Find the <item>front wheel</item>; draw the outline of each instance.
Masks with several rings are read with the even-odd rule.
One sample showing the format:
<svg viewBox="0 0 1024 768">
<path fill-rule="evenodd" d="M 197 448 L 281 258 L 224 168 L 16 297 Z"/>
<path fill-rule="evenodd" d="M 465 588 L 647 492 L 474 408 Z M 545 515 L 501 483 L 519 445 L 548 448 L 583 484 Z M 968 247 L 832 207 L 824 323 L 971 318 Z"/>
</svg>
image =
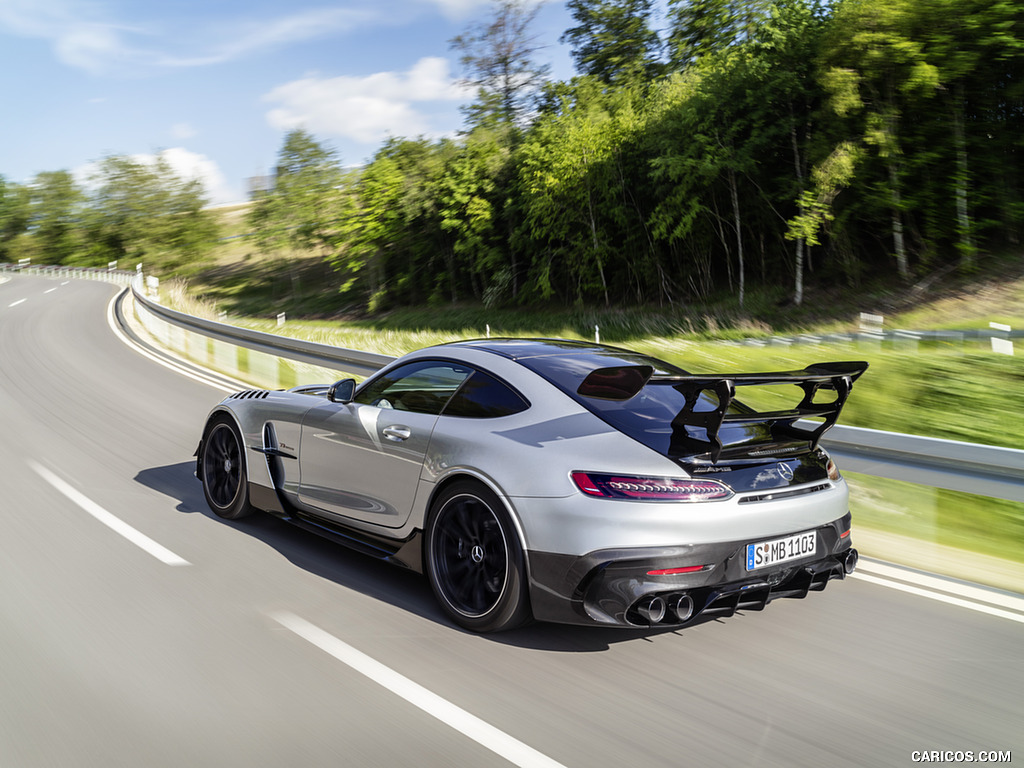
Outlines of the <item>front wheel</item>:
<svg viewBox="0 0 1024 768">
<path fill-rule="evenodd" d="M 511 629 L 524 623 L 531 617 L 526 580 L 525 558 L 518 537 L 502 504 L 494 493 L 476 482 L 460 481 L 447 488 L 431 505 L 426 534 L 426 570 L 433 591 L 446 614 L 462 628 L 478 632 L 490 632 Z"/>
<path fill-rule="evenodd" d="M 243 443 L 237 428 L 228 418 L 222 416 L 214 419 L 208 428 L 202 447 L 199 464 L 200 474 L 206 500 L 212 511 L 222 518 L 235 519 L 243 517 L 251 513 L 253 509 L 249 502 L 248 484 L 243 453 Z"/>
</svg>

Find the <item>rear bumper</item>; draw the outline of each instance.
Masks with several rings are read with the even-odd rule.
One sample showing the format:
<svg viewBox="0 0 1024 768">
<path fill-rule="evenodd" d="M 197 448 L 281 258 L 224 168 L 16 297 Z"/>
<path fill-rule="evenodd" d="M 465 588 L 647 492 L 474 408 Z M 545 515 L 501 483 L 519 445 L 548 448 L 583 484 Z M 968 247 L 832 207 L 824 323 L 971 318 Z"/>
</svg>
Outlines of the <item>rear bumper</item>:
<svg viewBox="0 0 1024 768">
<path fill-rule="evenodd" d="M 528 554 L 530 565 L 530 592 L 534 617 L 539 620 L 563 623 L 629 627 L 682 626 L 704 617 L 730 615 L 738 610 L 762 610 L 771 600 L 781 597 L 804 597 L 811 591 L 822 591 L 833 577 L 841 579 L 855 568 L 857 557 L 849 536 L 851 518 L 850 514 L 815 529 L 817 544 L 815 555 L 748 572 L 746 568 L 746 546 L 754 542 L 747 540 L 687 546 L 633 548 L 595 551 L 581 557 L 532 551 Z M 652 575 L 650 571 L 702 566 L 703 570 L 687 573 Z"/>
</svg>

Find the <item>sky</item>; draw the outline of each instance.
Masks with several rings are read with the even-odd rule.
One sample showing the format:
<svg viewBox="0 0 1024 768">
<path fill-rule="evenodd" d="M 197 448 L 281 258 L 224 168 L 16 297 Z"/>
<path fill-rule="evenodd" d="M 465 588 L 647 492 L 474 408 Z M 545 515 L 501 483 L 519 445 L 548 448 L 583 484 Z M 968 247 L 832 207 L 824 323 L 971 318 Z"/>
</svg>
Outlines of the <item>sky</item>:
<svg viewBox="0 0 1024 768">
<path fill-rule="evenodd" d="M 438 138 L 455 135 L 464 124 L 460 106 L 472 101 L 473 94 L 460 86 L 459 56 L 448 41 L 489 16 L 490 0 L 348 0 L 334 4 L 309 0 L 167 0 L 0 0 L 0 177 L 29 184 L 38 172 L 68 170 L 84 181 L 91 164 L 113 154 L 145 159 L 162 152 L 181 176 L 201 176 L 212 204 L 239 202 L 247 198 L 247 178 L 270 173 L 288 131 L 302 127 L 335 153 L 344 166 L 357 166 L 369 160 L 389 136 Z M 538 14 L 534 31 L 545 48 L 536 56 L 557 80 L 573 76 L 569 50 L 557 40 L 572 22 L 563 2 L 547 2 Z"/>
</svg>

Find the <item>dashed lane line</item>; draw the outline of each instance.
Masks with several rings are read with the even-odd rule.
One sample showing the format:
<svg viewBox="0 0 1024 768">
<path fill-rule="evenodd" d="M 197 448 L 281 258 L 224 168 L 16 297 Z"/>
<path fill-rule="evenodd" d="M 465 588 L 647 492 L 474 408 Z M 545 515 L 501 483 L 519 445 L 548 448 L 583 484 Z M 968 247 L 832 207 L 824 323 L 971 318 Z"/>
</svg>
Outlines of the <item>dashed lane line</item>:
<svg viewBox="0 0 1024 768">
<path fill-rule="evenodd" d="M 525 768 L 565 768 L 561 764 L 407 678 L 302 618 L 289 612 L 280 612 L 270 615 L 277 623 L 413 705 L 515 765 Z"/>
<path fill-rule="evenodd" d="M 162 562 L 171 566 L 186 566 L 191 564 L 176 554 L 107 511 L 49 470 L 36 462 L 29 460 L 28 465 L 42 478 L 63 495 L 97 520 L 109 528 Z"/>
</svg>

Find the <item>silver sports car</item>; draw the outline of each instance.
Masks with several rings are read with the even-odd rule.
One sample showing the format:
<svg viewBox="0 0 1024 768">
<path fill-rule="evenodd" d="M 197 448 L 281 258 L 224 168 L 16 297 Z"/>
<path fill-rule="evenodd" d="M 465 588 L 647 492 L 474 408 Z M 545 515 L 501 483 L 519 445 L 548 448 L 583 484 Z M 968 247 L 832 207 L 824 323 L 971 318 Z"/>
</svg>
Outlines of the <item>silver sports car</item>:
<svg viewBox="0 0 1024 768">
<path fill-rule="evenodd" d="M 487 339 L 424 348 L 400 358 L 357 386 L 353 379 L 283 391 L 242 391 L 228 397 L 209 414 L 197 453 L 197 473 L 212 511 L 228 519 L 261 509 L 369 554 L 425 573 L 444 613 L 465 629 L 482 632 L 509 629 L 530 620 L 637 627 L 686 625 L 703 617 L 760 609 L 777 596 L 802 597 L 853 571 L 858 555 L 851 545 L 847 485 L 818 440 L 835 423 L 855 381 L 868 366 L 862 362 L 829 363 L 781 373 L 694 375 L 655 358 L 608 346 L 560 340 Z M 793 403 L 783 410 L 757 410 L 735 399 L 737 386 L 789 384 Z"/>
</svg>

